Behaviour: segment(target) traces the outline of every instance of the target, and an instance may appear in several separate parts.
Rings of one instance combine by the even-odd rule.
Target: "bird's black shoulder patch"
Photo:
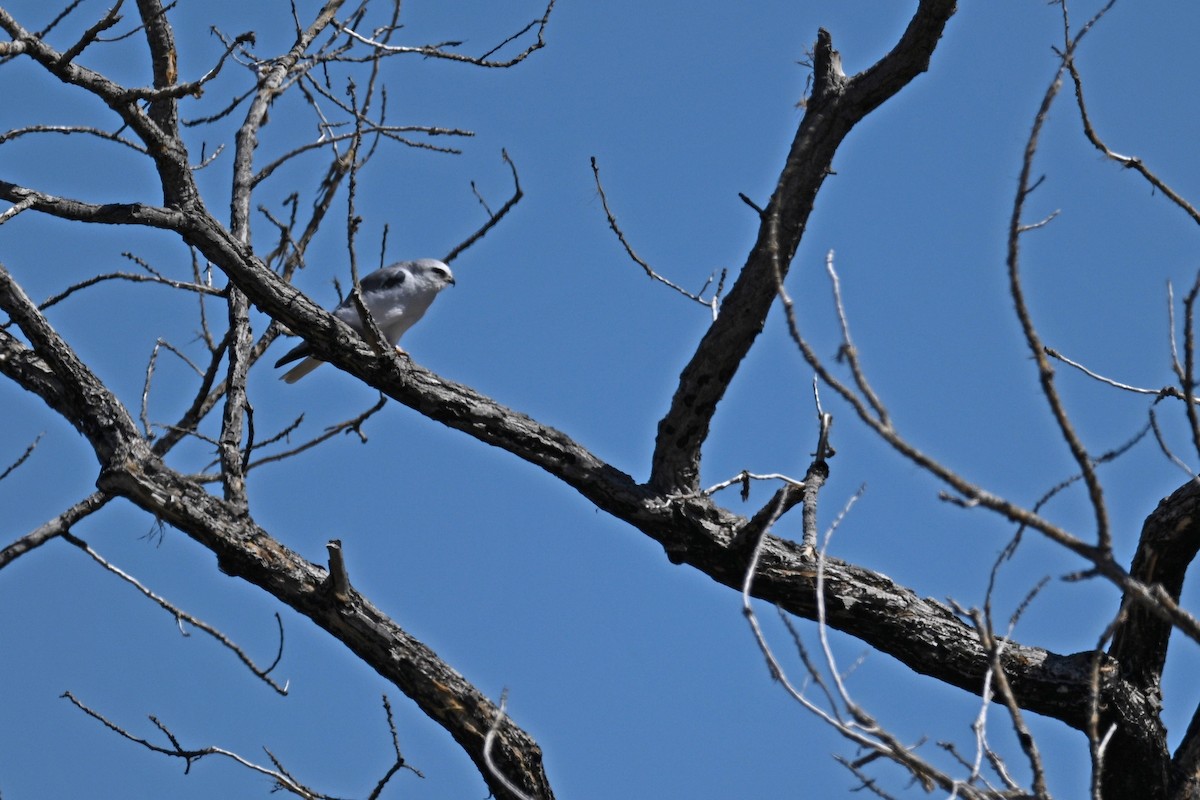
[[[389,289],[403,284],[408,277],[405,271],[398,269],[396,270],[382,270],[372,273],[361,280],[361,287],[364,292],[374,292]]]

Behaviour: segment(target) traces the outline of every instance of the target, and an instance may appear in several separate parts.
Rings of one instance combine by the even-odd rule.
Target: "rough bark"
[[[763,211],[757,240],[721,308],[721,314],[706,333],[680,377],[670,408],[659,424],[651,471],[651,484],[661,491],[696,491],[699,487],[700,452],[717,406],[762,328],[802,237],[819,189],[832,170],[832,161],[842,140],[858,122],[928,68],[929,60],[956,5],[954,0],[927,0],[921,4],[896,47],[872,67],[853,77],[846,77],[828,31],[820,30],[815,47],[812,92],[772,197]]]
[[[896,47],[874,66],[853,77],[844,76],[829,33],[818,35],[813,92],[749,255],[720,312],[680,377],[670,408],[659,424],[650,480],[643,485],[559,431],[408,361],[382,354],[272,271],[257,257],[241,224],[248,210],[250,163],[258,128],[278,84],[341,4],[331,2],[259,84],[260,93],[238,141],[242,193],[234,192],[234,224],[227,228],[207,212],[195,187],[177,126],[173,38],[159,3],[139,0],[154,70],[154,89],[130,91],[63,58],[0,9],[0,25],[15,43],[6,52],[31,57],[55,76],[103,99],[148,147],[164,187],[162,207],[143,203],[91,204],[0,181],[0,197],[49,215],[87,223],[138,225],[171,230],[226,274],[235,291],[228,318],[238,337],[228,375],[230,385],[244,383],[246,371],[245,299],[307,340],[315,354],[428,417],[542,468],[612,515],[659,542],[671,561],[699,570],[724,585],[740,590],[750,559],[745,520],[697,492],[701,451],[715,410],[764,323],[839,144],[857,123],[923,72],[955,6],[953,0],[924,0]],[[409,696],[460,743],[497,797],[514,796],[483,766],[482,741],[498,710],[464,678],[352,589],[343,597],[330,590],[327,571],[300,558],[254,521],[239,486],[240,395],[231,392],[222,444],[226,500],[166,466],[138,431],[130,414],[47,323],[6,270],[0,267],[0,304],[31,344],[0,328],[0,372],[39,397],[88,439],[98,460],[97,494],[85,501],[89,509],[121,496],[195,539],[215,554],[220,569],[254,584],[314,621]],[[1198,782],[1200,722],[1193,721],[1172,763],[1160,717],[1159,682],[1172,627],[1133,595],[1109,653],[1059,654],[1011,641],[1004,652],[1004,669],[1020,706],[1087,731],[1094,692],[1099,693],[1099,728],[1118,727],[1104,762],[1104,798],[1192,797]],[[973,629],[942,604],[863,567],[829,558],[824,565],[825,621],[923,674],[973,693],[981,692],[990,657]],[[1148,517],[1132,572],[1134,577],[1176,599],[1200,541],[1197,486],[1189,482]],[[812,549],[767,534],[752,593],[801,617],[816,619],[816,562]],[[494,756],[504,774],[531,797],[552,797],[537,744],[517,726],[505,721]],[[28,542],[22,553],[69,525],[70,514]]]
[[[1141,582],[1177,601],[1181,594],[1187,571],[1200,549],[1200,483],[1189,481],[1163,500],[1145,521],[1130,571]],[[1116,628],[1109,652],[1126,680],[1147,697],[1157,728],[1163,728],[1157,717],[1162,705],[1161,679],[1173,626],[1150,607],[1126,596],[1124,621]],[[1165,748],[1165,730],[1161,731],[1163,745],[1153,762],[1158,771],[1158,784],[1164,786],[1162,797],[1195,798],[1200,784],[1200,724],[1194,716],[1172,760]],[[1125,788],[1130,798],[1154,783],[1145,781],[1142,774],[1150,765],[1130,761],[1119,734],[1105,763],[1104,778],[1106,786]]]

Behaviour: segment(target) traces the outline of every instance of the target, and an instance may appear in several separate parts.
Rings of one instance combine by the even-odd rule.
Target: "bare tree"
[[[0,372],[82,434],[95,456],[94,491],[0,551],[0,568],[62,538],[127,579],[182,620],[187,614],[120,571],[70,532],[75,524],[113,501],[129,503],[213,552],[219,570],[246,581],[312,621],[398,689],[454,738],[497,798],[554,796],[538,744],[503,708],[355,589],[338,542],[331,542],[327,567],[307,562],[256,516],[245,476],[263,464],[297,455],[341,432],[358,432],[388,397],[445,426],[539,467],[596,506],[663,546],[666,556],[740,593],[772,674],[804,705],[866,753],[846,766],[872,791],[888,796],[868,771],[873,760],[898,764],[925,789],[963,797],[1048,797],[1043,759],[1023,717],[1029,711],[1058,720],[1088,738],[1093,766],[1091,793],[1096,798],[1190,798],[1200,796],[1200,717],[1196,717],[1173,753],[1167,745],[1159,684],[1173,630],[1200,643],[1200,622],[1178,603],[1184,575],[1200,544],[1200,489],[1191,478],[1148,517],[1131,564],[1118,563],[1097,465],[1118,454],[1092,454],[1076,431],[1057,390],[1053,360],[1027,307],[1020,269],[1022,236],[1043,222],[1026,219],[1040,128],[1065,81],[1072,81],[1081,117],[1088,120],[1074,54],[1094,21],[1073,29],[1065,10],[1061,62],[1033,122],[1009,227],[1009,288],[1042,391],[1088,495],[1095,526],[1079,535],[945,467],[900,433],[858,356],[832,255],[828,267],[841,327],[840,365],[827,364],[808,340],[784,283],[823,183],[846,135],[927,69],[955,7],[953,0],[922,0],[897,43],[870,68],[847,76],[830,32],[819,30],[811,54],[811,84],[794,138],[769,200],[752,206],[759,228],[742,266],[693,295],[664,277],[634,252],[593,168],[609,225],[644,272],[711,310],[712,321],[684,368],[656,436],[648,481],[640,483],[566,434],[391,351],[371,327],[361,337],[291,285],[308,247],[343,198],[352,293],[359,282],[356,182],[381,146],[450,149],[468,130],[391,123],[382,76],[388,59],[413,56],[491,68],[515,67],[542,47],[555,3],[485,53],[468,54],[458,43],[402,44],[399,0],[383,9],[331,0],[306,19],[296,9],[291,46],[263,55],[253,34],[218,35],[222,50],[201,75],[182,75],[171,5],[138,0],[135,13],[119,2],[95,21],[81,22],[78,2],[37,23],[0,8],[0,59],[35,65],[38,80],[67,85],[78,103],[102,109],[101,122],[30,125],[6,131],[0,142],[52,134],[92,140],[152,166],[162,197],[126,197],[117,202],[54,193],[47,186],[0,181],[0,195],[11,204],[0,223],[36,213],[81,225],[127,226],[164,232],[186,245],[193,258],[182,278],[131,254],[136,270],[89,275],[40,304],[30,299],[15,270],[0,265]],[[1125,598],[1102,641],[1085,653],[1058,653],[1019,642],[990,609],[951,608],[867,568],[826,555],[816,510],[833,451],[823,397],[836,396],[853,418],[944,485],[948,501],[990,512],[1073,553],[1088,576],[1110,582]],[[776,658],[749,603],[752,596],[797,616],[856,637],[921,674],[1004,706],[1032,777],[1028,788],[1014,780],[981,731],[978,758],[957,756],[960,773],[935,766],[877,722],[847,691],[828,646],[812,657],[796,633],[795,644],[821,699],[812,701]],[[795,345],[818,379],[814,458],[803,476],[743,474],[708,488],[701,484],[701,452],[720,404],[776,304],[783,306]],[[125,396],[104,382],[52,317],[57,302],[111,281],[152,283],[197,296],[202,357],[163,341],[154,347],[140,396]],[[305,338],[315,354],[380,392],[381,402],[297,447],[287,440],[294,430],[256,432],[247,381],[272,341],[284,330]],[[124,737],[189,764],[213,754],[232,758],[300,797],[321,797],[272,756],[270,767],[218,748],[185,746],[170,725],[155,720],[168,745],[142,739],[73,695],[71,702]],[[194,374],[185,413],[168,425],[152,421],[145,399],[158,388],[156,360],[166,351],[186,360]],[[1184,297],[1184,337],[1175,357],[1177,385],[1154,393],[1182,404],[1200,455],[1200,419],[1195,412],[1193,314],[1199,283]],[[312,198],[289,197],[282,216],[255,201],[301,158],[323,158],[323,179]],[[268,136],[268,112],[286,102],[308,110],[319,134],[299,144]],[[231,153],[228,220],[219,219],[197,176],[223,151]],[[126,84],[85,64],[106,48],[149,65],[150,85]],[[779,484],[773,498],[746,518],[721,502],[722,490],[761,479]],[[1088,137],[1106,156],[1137,170],[1198,222],[1200,215],[1138,160],[1111,151],[1089,123]],[[512,195],[445,257],[451,260],[494,228],[523,196],[516,167]],[[176,446],[203,441],[215,460],[196,470]],[[800,542],[773,533],[782,516],[802,507]],[[286,691],[218,630],[210,631],[260,678]],[[385,698],[397,758],[372,791],[374,797],[405,764]],[[237,90],[227,103],[200,102],[233,73]],[[272,320],[257,337],[251,327],[252,308]]]

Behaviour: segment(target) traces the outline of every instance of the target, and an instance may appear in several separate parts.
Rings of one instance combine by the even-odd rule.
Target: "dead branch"
[[[772,678],[782,685],[786,693],[804,709],[826,723],[844,738],[867,751],[870,755],[853,763],[852,771],[877,793],[887,797],[859,769],[873,757],[883,758],[902,767],[929,792],[939,787],[960,797],[978,800],[996,795],[978,790],[973,785],[954,779],[919,756],[913,748],[902,743],[877,723],[849,694],[828,642],[825,615],[823,576],[829,539],[859,495],[861,488],[832,523],[820,548],[815,555],[816,578],[814,595],[817,611],[818,632],[826,662],[825,671],[835,688],[829,689],[821,672],[802,647],[798,648],[811,680],[822,688],[829,708],[822,708],[807,697],[803,690],[792,682],[768,642],[751,604],[751,592],[766,534],[757,539],[745,576],[742,592],[743,611],[758,647],[765,659]],[[789,624],[795,640],[799,643],[799,638]],[[852,763],[841,760],[849,767]]]
[[[1156,389],[1137,387],[1117,381],[1100,374],[1073,360],[1051,347],[1045,346],[1044,351],[1046,355],[1067,365],[1081,372],[1087,376],[1110,387],[1135,394],[1151,395],[1157,397],[1169,397],[1182,400],[1188,399],[1177,387],[1169,386]],[[1189,401],[1193,403],[1200,402],[1199,398],[1193,397]]]
[[[825,264],[833,295],[833,302],[840,326],[842,339],[837,358],[848,365],[856,385],[873,410],[883,427],[890,427],[890,419],[887,410],[880,399],[870,386],[858,356],[858,351],[852,340],[848,318],[841,292],[841,281],[834,264],[834,251],[830,250],[826,255]],[[780,277],[777,289],[786,293]]]
[[[0,133],[0,144],[31,134],[42,134],[49,133],[67,136],[78,134],[116,143],[124,146],[142,155],[149,154],[145,147],[120,135],[89,126],[61,125],[30,125]]]
[[[1074,85],[1076,101],[1085,136],[1090,143],[1108,159],[1135,171],[1185,213],[1196,223],[1200,224],[1200,212],[1190,203],[1146,166],[1141,158],[1122,154],[1112,150],[1101,138],[1093,125],[1084,100],[1083,83],[1074,55],[1078,41],[1115,5],[1115,0],[1110,0],[1080,31],[1072,40],[1070,35],[1066,3],[1062,4],[1064,23],[1064,48],[1060,55]]]
[[[416,54],[428,57],[456,61],[489,68],[506,68],[514,66],[545,46],[545,30],[554,7],[556,0],[550,0],[542,16],[536,19],[479,57],[474,57],[445,50],[446,46],[458,46],[458,42],[418,46],[402,46],[390,45],[371,37],[363,36],[347,26],[337,25],[338,29],[350,38],[367,45],[378,52],[390,55]],[[489,56],[536,27],[536,40],[510,59],[501,61],[489,60]]]
[[[61,58],[64,63],[70,63],[98,38],[99,34],[117,24],[120,19],[119,12],[124,0],[119,0],[107,11],[103,17],[87,29],[75,43],[63,53]]]
[[[722,313],[705,334],[681,375],[668,411],[660,421],[652,460],[650,485],[662,492],[698,490],[701,445],[706,440],[715,410],[760,331],[802,237],[817,194],[830,170],[833,156],[844,137],[860,121],[927,69],[938,40],[955,7],[953,0],[923,0],[896,46],[873,66],[849,78],[842,72],[840,55],[834,50],[831,35],[823,29],[818,32],[814,64],[814,87],[772,197],[765,208],[756,241],[722,305]]]
[[[364,422],[385,406],[387,398],[382,395],[376,403],[355,417],[325,428],[323,433],[298,446],[282,452],[263,457],[250,463],[247,471],[272,463],[291,458],[316,446],[340,434],[356,433],[363,444],[368,441],[361,428]],[[268,439],[257,446],[261,448],[273,443],[276,439]],[[282,437],[286,436],[292,428],[278,435]],[[297,419],[296,426],[302,421]]]
[[[975,609],[968,613],[984,646],[991,653],[991,667],[989,675],[995,686],[998,695],[1008,711],[1019,743],[1027,758],[1033,775],[1032,792],[1040,800],[1050,800],[1046,784],[1044,764],[1036,742],[1028,727],[1005,672],[1002,655],[1006,643],[1010,638],[1020,612],[1014,613],[1006,636],[1002,639],[995,635],[990,618],[990,609],[981,610]]]
[[[185,773],[189,772],[193,764],[209,756],[221,756],[232,760],[246,768],[271,778],[278,788],[306,800],[338,800],[331,796],[317,791],[295,780],[276,764],[276,769],[271,769],[255,763],[232,751],[216,746],[197,748],[184,748],[171,730],[153,715],[149,716],[150,720],[169,742],[169,746],[162,746],[135,735],[83,703],[69,691],[61,695],[86,714],[123,738],[156,753],[185,760]]]
[[[326,546],[329,558],[328,567],[329,580],[328,585],[329,590],[335,600],[343,604],[350,600],[351,587],[342,551],[342,542],[336,538],[328,542]]]
[[[1037,152],[1041,130],[1062,83],[1063,66],[1060,67],[1043,97],[1026,143],[1017,190],[1010,219],[1006,261],[1008,269],[1010,295],[1029,350],[1037,364],[1040,387],[1061,434],[1083,476],[1095,517],[1097,546],[1100,558],[1110,558],[1111,544],[1110,523],[1101,485],[1095,473],[1092,459],[1077,435],[1057,388],[1054,370],[1047,357],[1027,304],[1020,274],[1020,239],[1025,201],[1037,186],[1031,180],[1034,158]],[[1071,41],[1064,60],[1073,53],[1086,29]]]
[[[28,460],[38,445],[41,439],[44,434],[39,433],[32,442],[28,445],[23,453],[11,464],[0,473],[0,480],[1,482]]]
[[[710,276],[698,294],[690,292],[658,273],[643,259],[635,252],[617,222],[614,214],[609,205],[606,193],[601,182],[596,158],[592,155],[590,162],[596,188],[610,228],[617,237],[620,243],[631,260],[641,267],[648,277],[663,284],[689,299],[709,309],[714,323],[718,317],[720,297],[726,280],[726,270],[721,270],[718,285],[712,297],[707,300],[703,298],[703,294],[715,279],[716,273]]]
[[[391,705],[386,693],[382,697],[382,702],[385,712],[396,760],[388,770],[381,778],[368,796],[368,800],[377,800],[391,778],[401,769],[408,769],[420,778],[424,779],[424,773],[407,763],[401,753],[398,734],[394,720]]]
[[[531,796],[524,792],[506,776],[502,773],[492,757],[492,749],[496,742],[499,731],[506,721],[506,713],[507,689],[502,691],[500,702],[491,723],[488,728],[483,747],[483,757],[489,773],[509,791],[516,800],[534,800]]]
[[[29,533],[0,550],[0,570],[17,558],[51,540],[67,533],[73,525],[105,506],[112,497],[101,492],[95,492]]]
[[[279,685],[270,675],[283,657],[284,632],[281,616],[275,614],[279,630],[279,646],[276,656],[270,665],[264,668],[258,666],[239,646],[213,626],[184,611],[151,590],[134,577],[107,560],[85,542],[69,532],[65,532],[61,535],[67,541],[84,552],[103,568],[134,587],[145,596],[174,617],[182,634],[186,636],[190,635],[183,627],[184,622],[207,634],[233,653],[253,675],[263,681],[279,694],[286,696],[288,692],[287,684]]]
[[[488,219],[482,226],[447,253],[441,260],[448,264],[464,251],[481,239],[505,217],[524,196],[519,180],[517,169],[505,149],[501,153],[503,161],[509,166],[513,181],[513,193],[497,212],[492,213],[481,199],[480,201],[488,215]]]

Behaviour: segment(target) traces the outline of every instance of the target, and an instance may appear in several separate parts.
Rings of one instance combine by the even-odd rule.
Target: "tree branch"
[[[818,33],[813,79],[814,87],[775,190],[763,214],[758,236],[743,268],[721,307],[723,311],[706,333],[683,372],[668,411],[659,424],[651,471],[651,484],[660,491],[694,491],[698,489],[700,452],[717,406],[762,327],[800,241],[817,194],[828,174],[837,148],[856,123],[928,67],[929,59],[955,6],[954,0],[923,0],[897,46],[875,66],[853,78],[844,77],[828,31]]]
[[[1159,588],[1175,600],[1179,599],[1187,572],[1200,550],[1200,483],[1192,479],[1158,504],[1157,508],[1146,518],[1131,567],[1131,575],[1145,585]],[[1161,697],[1160,681],[1166,658],[1169,639],[1173,626],[1143,603],[1129,602],[1125,621],[1117,627],[1109,653],[1120,665],[1123,676],[1151,696]]]
[[[86,435],[102,465],[96,485],[106,494],[124,496],[165,523],[177,527],[216,554],[221,570],[253,583],[317,623],[392,682],[455,738],[475,763],[496,797],[511,797],[503,785],[489,776],[483,756],[484,735],[495,714],[495,706],[466,680],[351,588],[347,602],[337,602],[325,589],[327,574],[275,540],[242,510],[209,495],[201,486],[162,464],[139,433],[129,412],[95,377],[41,315],[6,270],[0,267],[0,307],[11,315],[31,341],[42,365],[56,380],[31,380],[26,368],[28,349],[0,330],[0,370],[40,397]],[[525,733],[510,723],[503,726],[492,752],[506,775],[532,797],[549,798],[554,796],[542,769],[540,747]]]

